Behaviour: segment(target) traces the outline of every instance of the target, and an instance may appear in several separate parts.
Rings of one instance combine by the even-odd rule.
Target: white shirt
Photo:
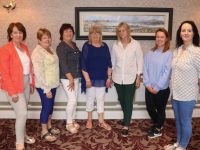
[[[174,51],[172,63],[172,80],[171,78],[172,93],[173,99],[181,101],[186,101],[197,100],[199,92],[198,91],[198,79],[200,76],[200,48],[193,45],[190,45],[183,53],[182,46],[181,46],[177,49]]]
[[[131,38],[131,42],[124,48],[121,42],[120,41],[116,41],[113,46],[111,54],[113,69],[112,78],[115,83],[120,84],[132,84],[134,83],[136,78],[136,74],[141,74],[143,69],[143,55],[140,44],[139,42]]]
[[[19,49],[16,47],[15,47],[17,51],[19,57],[21,61],[23,69],[23,73],[24,75],[28,75],[30,72],[30,60],[25,51],[23,52]]]

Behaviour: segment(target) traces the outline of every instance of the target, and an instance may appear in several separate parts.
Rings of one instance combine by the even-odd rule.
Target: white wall
[[[181,22],[185,20],[194,20],[200,30],[200,0],[131,0],[103,0],[99,1],[95,0],[16,0],[17,4],[16,9],[8,13],[2,6],[8,0],[0,0],[0,46],[4,45],[7,41],[6,37],[7,37],[6,31],[9,24],[17,21],[21,22],[25,25],[28,34],[26,42],[31,53],[37,43],[36,36],[37,29],[41,27],[45,27],[49,29],[52,33],[53,43],[52,47],[55,49],[59,42],[59,35],[58,31],[62,23],[71,23],[74,27],[75,23],[75,7],[162,7],[173,8],[174,10],[173,21],[171,47],[173,48],[175,44],[175,37],[176,31]],[[120,106],[117,101],[117,97],[116,92],[114,87],[106,94],[105,103],[106,113],[106,118],[123,118],[120,110]],[[134,105],[133,118],[148,118],[148,114],[146,113],[144,99],[144,88],[142,85],[141,88],[136,91],[135,101]],[[63,91],[62,87],[60,87],[57,94],[54,115],[55,118],[65,118],[65,111],[66,103],[67,99]],[[0,92],[0,118],[14,117],[14,114],[4,94],[5,93]],[[31,96],[29,108],[29,118],[39,118],[40,106],[40,100],[36,91],[33,96]],[[85,95],[79,93],[78,101],[77,116],[79,118],[86,118],[85,109]],[[154,41],[144,41],[140,41],[144,53],[150,48],[154,46]],[[167,109],[167,117],[173,117],[173,114],[170,103]],[[76,43],[80,49],[85,41],[79,39]],[[198,104],[198,107],[195,111],[194,116],[199,117],[200,115],[199,111],[200,107]],[[113,42],[112,40],[110,41],[105,41],[111,49]],[[96,118],[96,112],[95,115]]]

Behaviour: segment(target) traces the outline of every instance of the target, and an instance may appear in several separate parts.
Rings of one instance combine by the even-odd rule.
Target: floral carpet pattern
[[[165,123],[162,136],[157,138],[151,139],[147,137],[146,133],[151,124],[151,120],[132,120],[129,132],[129,136],[125,138],[120,135],[121,125],[117,124],[117,120],[106,120],[112,127],[112,131],[107,131],[97,126],[97,120],[94,121],[94,129],[86,129],[85,124],[87,120],[78,120],[78,123],[82,126],[77,134],[71,134],[65,130],[65,120],[53,120],[53,125],[57,127],[61,130],[61,134],[58,136],[58,140],[56,142],[50,143],[41,140],[40,135],[41,128],[38,120],[27,120],[27,129],[28,135],[33,135],[36,139],[36,143],[31,145],[25,144],[26,150],[163,150],[163,146],[170,143],[174,143],[176,140],[176,136],[175,119],[167,119]],[[0,150],[15,150],[15,137],[14,126],[15,120],[11,119],[0,119]],[[200,150],[200,118],[193,118],[193,134],[189,145],[187,150]]]

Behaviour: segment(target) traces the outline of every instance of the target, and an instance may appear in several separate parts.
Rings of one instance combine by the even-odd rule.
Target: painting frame
[[[128,23],[133,31],[131,35],[134,39],[141,40],[154,40],[155,38],[155,29],[163,26],[169,33],[170,37],[171,40],[172,34],[173,11],[173,8],[157,8],[135,7],[75,7],[75,31],[76,29],[75,35],[77,40],[84,40],[88,39],[88,34],[89,26],[93,25],[94,24],[100,24],[102,28],[103,38],[105,40],[113,40],[117,39],[115,30],[118,23],[123,21]]]

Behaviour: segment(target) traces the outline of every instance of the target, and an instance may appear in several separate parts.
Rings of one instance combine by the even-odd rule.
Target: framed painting
[[[159,28],[165,28],[169,33],[171,39],[172,32],[173,10],[173,8],[153,8],[131,7],[76,7],[75,10],[75,17],[76,39],[79,40],[84,40],[88,38],[88,32],[90,27],[94,25],[99,25],[102,29],[103,39],[107,40],[111,40],[116,39],[116,29],[117,25],[121,22],[125,22],[128,23],[131,29],[131,35],[132,35],[134,39],[141,40],[153,40],[155,37],[155,31]]]

